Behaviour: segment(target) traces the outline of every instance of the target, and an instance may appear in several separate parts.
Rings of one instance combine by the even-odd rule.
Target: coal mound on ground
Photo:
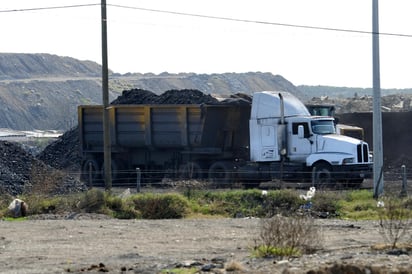
[[[84,190],[85,186],[74,178],[47,165],[40,160],[35,158],[32,154],[28,153],[20,144],[6,141],[0,141],[0,193],[6,193],[14,196],[25,193],[35,193],[61,194]]]
[[[37,157],[37,158],[55,168],[60,170],[64,170],[70,172],[79,172],[80,168],[79,141],[79,137],[78,128],[77,126],[66,132],[55,141],[46,147]]]
[[[4,141],[0,141],[0,176],[1,192],[5,192],[10,194],[15,195],[22,193],[25,185],[30,182],[29,177],[31,169],[32,156],[27,152],[20,146],[16,144],[10,142]]]

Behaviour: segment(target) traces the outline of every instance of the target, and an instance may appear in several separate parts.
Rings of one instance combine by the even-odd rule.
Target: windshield
[[[329,134],[333,134],[335,133],[335,129],[334,125],[333,120],[315,120],[311,121],[311,128],[313,133],[316,134],[322,135]]]

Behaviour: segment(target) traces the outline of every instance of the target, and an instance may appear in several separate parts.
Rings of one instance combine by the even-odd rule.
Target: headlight
[[[345,165],[346,164],[350,164],[354,163],[354,158],[347,158],[343,159],[343,160],[342,164]]]

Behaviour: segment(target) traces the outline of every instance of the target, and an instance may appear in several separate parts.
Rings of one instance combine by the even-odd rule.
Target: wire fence
[[[228,176],[226,171],[216,171],[212,174],[206,169],[200,170],[194,178],[186,174],[182,175],[177,172],[160,170],[142,170],[137,168],[130,170],[117,170],[115,175],[112,179],[112,187],[121,187],[136,188],[138,191],[142,188],[165,188],[186,185],[189,187],[197,184],[190,184],[189,181],[194,181],[201,182],[202,187],[211,189],[220,187],[229,188],[271,188],[275,189],[280,188],[306,188],[312,186],[333,190],[340,189],[374,189],[374,183],[372,177],[359,180],[332,180],[325,184],[321,185],[313,180],[312,176],[312,172],[294,172],[294,177],[299,179],[288,179],[278,172],[270,171],[272,179],[263,180],[245,173],[239,172],[233,172]],[[405,167],[400,167],[399,170],[394,169],[384,172],[384,191],[397,192],[405,191],[412,194],[412,184],[407,182],[412,180],[412,172],[408,172]],[[72,173],[71,176],[78,178],[82,177],[84,183],[91,187],[95,186],[104,187],[105,183],[101,172],[97,178],[93,175],[89,174],[81,176],[81,173]],[[352,177],[350,172],[332,172],[332,177],[337,176],[341,178]],[[225,178],[230,177],[230,182],[225,181],[222,183],[219,178]],[[358,172],[353,172],[354,176]],[[247,180],[241,179],[247,177]]]
[[[374,183],[372,178],[363,179],[361,183],[357,180],[352,186],[350,180],[332,181],[328,184],[321,185],[311,179],[311,172],[294,172],[295,177],[306,178],[297,180],[282,179],[281,174],[272,171],[267,180],[263,180],[252,173],[245,174],[239,171],[233,172],[228,176],[226,171],[216,171],[212,173],[207,169],[203,169],[196,173],[196,177],[192,177],[187,173],[182,174],[175,170],[143,170],[139,168],[124,170],[117,170],[112,178],[112,188],[128,188],[138,191],[151,191],[166,190],[176,188],[231,189],[257,188],[262,189],[279,189],[286,188],[307,189],[312,186],[329,190],[362,189],[374,189]],[[79,170],[61,171],[32,167],[31,174],[21,174],[16,172],[13,177],[7,177],[0,171],[0,189],[6,189],[13,193],[21,193],[21,191],[42,193],[49,192],[64,193],[87,189],[93,187],[106,187],[101,171],[95,171],[95,174],[82,174]],[[384,172],[384,192],[412,194],[412,172],[405,167],[400,167],[396,169],[392,169]],[[14,178],[25,178],[20,180]]]

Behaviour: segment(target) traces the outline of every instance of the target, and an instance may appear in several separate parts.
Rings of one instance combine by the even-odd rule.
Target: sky
[[[112,71],[120,73],[186,73],[267,72],[284,77],[295,85],[318,85],[369,88],[373,82],[372,63],[372,0],[176,0],[106,0],[107,9],[108,65]],[[0,52],[25,53],[49,53],[102,63],[101,44],[101,2],[92,0],[0,0],[0,31],[1,35]],[[380,83],[382,88],[412,88],[412,0],[379,0]]]

